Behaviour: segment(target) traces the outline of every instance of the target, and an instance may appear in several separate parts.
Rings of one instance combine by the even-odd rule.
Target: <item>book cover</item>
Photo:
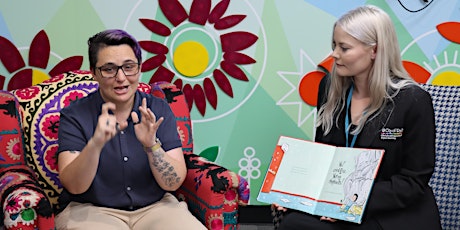
[[[356,223],[361,223],[362,216],[376,175],[384,154],[384,149],[374,149],[339,147],[285,136],[280,136],[274,152],[257,200],[269,204],[276,203],[284,207],[303,211],[315,215],[328,217]]]

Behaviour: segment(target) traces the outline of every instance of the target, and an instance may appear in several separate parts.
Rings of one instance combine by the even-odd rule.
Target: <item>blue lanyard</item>
[[[352,93],[354,88],[353,84],[352,84],[349,91],[347,98],[346,105],[346,109],[345,128],[346,146],[347,147],[353,147],[356,141],[357,137],[357,135],[353,135],[352,142],[349,144],[348,138],[349,140],[350,126],[350,121],[349,117],[350,107],[352,97]]]

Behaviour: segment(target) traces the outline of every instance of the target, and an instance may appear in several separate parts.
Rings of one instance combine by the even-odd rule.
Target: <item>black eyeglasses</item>
[[[115,78],[118,72],[120,68],[126,76],[131,76],[136,75],[139,71],[140,64],[138,63],[127,63],[120,66],[119,66],[112,64],[108,64],[98,67],[96,67],[100,72],[103,78]]]

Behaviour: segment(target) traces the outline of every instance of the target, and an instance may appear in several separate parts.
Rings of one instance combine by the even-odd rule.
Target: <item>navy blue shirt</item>
[[[60,207],[64,208],[71,201],[83,203],[91,203],[95,205],[126,210],[133,210],[147,206],[161,199],[165,192],[156,182],[150,168],[147,156],[142,145],[135,136],[133,120],[129,116],[128,127],[106,143],[102,150],[96,175],[91,185],[87,191],[81,194],[72,194],[64,189],[59,200]],[[59,146],[58,153],[65,151],[81,151],[92,137],[95,130],[102,106],[105,103],[98,90],[64,108],[60,111],[60,120],[58,142]],[[133,110],[142,118],[138,108],[142,102],[142,98],[147,98],[147,105],[154,113],[157,118],[165,117],[157,132],[157,136],[162,143],[162,148],[166,151],[182,146],[177,130],[176,120],[167,102],[162,99],[137,91],[135,97]]]

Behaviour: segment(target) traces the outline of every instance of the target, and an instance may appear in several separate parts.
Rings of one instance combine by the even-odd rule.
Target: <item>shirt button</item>
[[[125,156],[123,159],[123,161],[127,162],[128,161],[128,157]]]
[[[121,134],[124,134],[124,131],[120,131]]]
[[[131,187],[129,186],[127,187],[126,188],[127,191],[131,191]]]

